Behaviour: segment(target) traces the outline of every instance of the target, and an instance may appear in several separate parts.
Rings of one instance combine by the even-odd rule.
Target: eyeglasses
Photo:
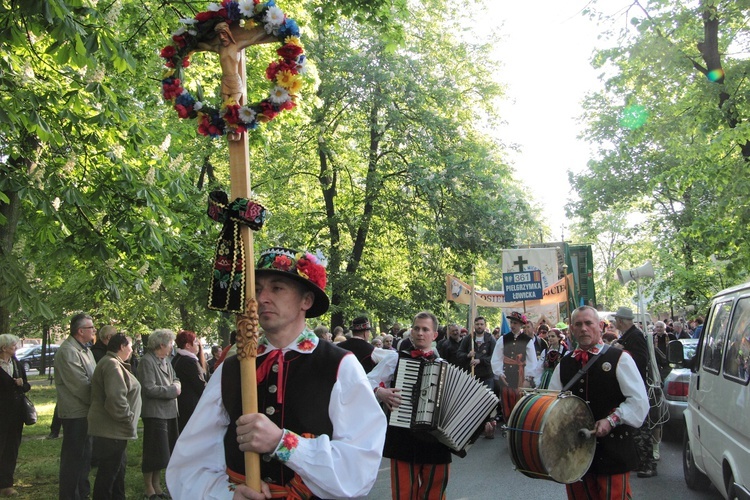
[[[80,329],[85,329],[83,330],[92,329],[96,330],[96,327],[92,325],[92,326],[81,327]]]

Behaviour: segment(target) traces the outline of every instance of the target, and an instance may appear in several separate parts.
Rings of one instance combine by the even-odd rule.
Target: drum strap
[[[575,384],[578,379],[584,375],[598,358],[600,356],[606,352],[610,346],[605,343],[600,352],[590,358],[586,364],[577,372],[575,376],[571,378],[568,382],[561,390],[561,392],[567,391]]]

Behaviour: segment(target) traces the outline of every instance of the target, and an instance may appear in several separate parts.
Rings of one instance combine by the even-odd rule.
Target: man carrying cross
[[[258,343],[257,389],[259,413],[242,414],[240,390],[240,362],[237,356],[230,357],[217,369],[176,446],[167,470],[168,489],[174,498],[243,498],[260,499],[272,494],[286,498],[345,498],[366,496],[376,480],[385,438],[386,421],[361,366],[353,354],[320,339],[306,326],[305,319],[322,315],[329,308],[329,299],[325,293],[326,271],[313,255],[283,248],[270,248],[261,253],[255,272],[259,321],[263,331]],[[244,451],[261,454],[262,493],[256,492],[244,484]]]

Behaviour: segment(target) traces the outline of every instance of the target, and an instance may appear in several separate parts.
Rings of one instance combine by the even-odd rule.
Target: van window
[[[750,358],[750,297],[746,297],[737,301],[737,302],[727,343],[727,347],[724,360],[724,373],[726,377],[736,379],[743,383],[747,383],[749,378],[748,361]]]
[[[710,322],[703,341],[703,367],[706,371],[718,374],[721,366],[723,346],[725,341],[732,305],[731,301],[724,302],[715,304],[711,316]]]

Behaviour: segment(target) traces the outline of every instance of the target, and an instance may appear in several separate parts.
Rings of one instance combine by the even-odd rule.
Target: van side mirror
[[[694,358],[690,359],[685,359],[684,348],[683,344],[678,340],[672,340],[667,346],[667,359],[669,363],[677,364],[682,367],[692,369],[694,361]]]

